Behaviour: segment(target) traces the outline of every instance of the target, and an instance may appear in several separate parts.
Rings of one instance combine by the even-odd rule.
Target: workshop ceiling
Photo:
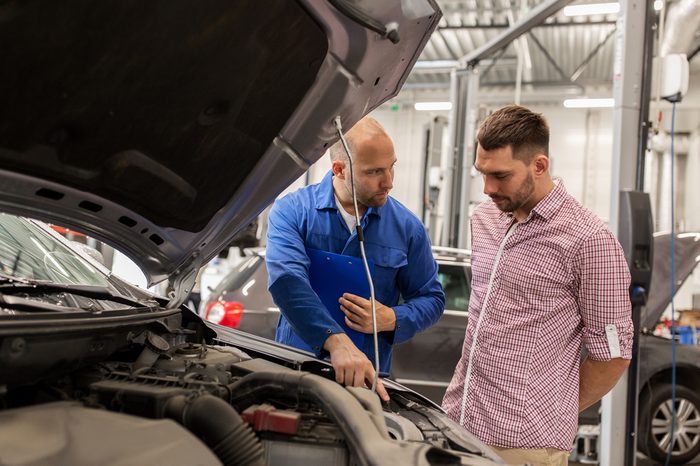
[[[526,65],[523,69],[522,84],[537,87],[578,86],[610,86],[612,82],[615,34],[617,14],[587,16],[567,16],[561,11],[548,18],[545,23],[523,35],[521,40],[513,43],[481,63],[481,87],[495,89],[514,86],[517,72],[518,48],[522,46],[521,58]],[[424,90],[448,89],[449,85],[449,72],[455,61],[486,43],[523,17],[544,0],[437,0],[444,15],[437,29],[426,46],[416,66],[406,83],[405,89]]]

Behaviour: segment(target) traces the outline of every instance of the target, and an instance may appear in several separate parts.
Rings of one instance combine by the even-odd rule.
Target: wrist
[[[396,327],[397,318],[394,310],[390,307],[384,306],[386,310],[386,324],[383,326],[382,331],[395,331]]]
[[[346,346],[348,342],[352,342],[351,341],[348,336],[344,333],[336,333],[330,335],[325,341],[322,348],[330,353],[340,346]]]

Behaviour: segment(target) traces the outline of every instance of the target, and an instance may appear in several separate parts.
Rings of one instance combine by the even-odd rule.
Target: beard
[[[527,177],[513,196],[491,196],[491,198],[499,209],[504,212],[513,212],[523,206],[531,197],[535,190],[534,181],[532,174],[528,173]]]
[[[375,208],[383,206],[387,202],[388,198],[388,191],[385,197],[380,194],[376,194],[372,196],[362,196],[358,192],[358,201],[367,207],[375,207]]]

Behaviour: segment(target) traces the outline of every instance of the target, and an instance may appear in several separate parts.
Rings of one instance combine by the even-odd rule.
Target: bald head
[[[351,152],[354,154],[359,146],[363,145],[364,143],[380,136],[387,138],[389,137],[384,129],[377,120],[369,116],[365,116],[353,126],[350,130],[345,133],[345,137]],[[330,148],[330,153],[331,161],[347,161],[347,155],[343,147],[341,139]]]

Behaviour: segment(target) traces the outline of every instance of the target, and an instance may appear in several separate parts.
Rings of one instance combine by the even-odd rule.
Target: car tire
[[[639,408],[638,448],[651,458],[663,464],[666,460],[669,443],[668,438],[671,428],[672,389],[671,384],[664,383],[650,387],[640,401]],[[697,391],[682,385],[677,385],[675,394],[676,420],[677,426],[674,430],[674,441],[670,464],[684,464],[692,460],[700,454],[700,396]]]

